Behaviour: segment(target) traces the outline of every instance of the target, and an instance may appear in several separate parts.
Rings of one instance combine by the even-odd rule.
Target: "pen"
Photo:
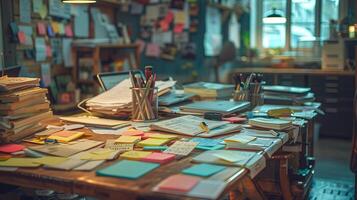
[[[152,68],[152,66],[146,66],[145,69],[145,77],[147,82],[152,75],[153,66]]]

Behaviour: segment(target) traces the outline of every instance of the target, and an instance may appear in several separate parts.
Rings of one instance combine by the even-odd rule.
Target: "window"
[[[329,38],[330,20],[338,20],[339,11],[339,0],[251,0],[251,27],[253,27],[251,33],[251,47],[260,49],[275,48],[290,50],[301,48],[312,48],[315,41],[326,39]],[[281,16],[286,21],[276,21],[273,23],[268,23],[263,19],[273,14]]]

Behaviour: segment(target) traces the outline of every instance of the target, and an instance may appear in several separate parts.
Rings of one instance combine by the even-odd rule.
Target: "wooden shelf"
[[[256,73],[277,74],[298,74],[319,75],[326,75],[347,76],[354,76],[355,72],[356,71],[350,70],[333,70],[313,69],[292,68],[282,68],[262,67],[250,67],[240,68],[238,67],[234,69],[235,74],[236,73]]]

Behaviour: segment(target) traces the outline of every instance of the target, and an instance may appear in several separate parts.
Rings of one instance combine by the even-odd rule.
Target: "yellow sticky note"
[[[91,152],[89,152],[85,154],[81,157],[81,160],[108,160],[113,159],[118,155],[119,151],[115,151],[113,150],[100,148],[100,149],[95,150]]]
[[[46,156],[39,158],[36,160],[35,159],[35,163],[46,165],[57,165],[62,163],[68,159],[69,158],[61,157],[49,156]]]
[[[63,130],[55,133],[48,137],[48,139],[51,139],[56,140],[60,142],[64,142],[64,143],[72,141],[79,138],[84,135],[84,132],[70,131]]]
[[[164,139],[168,139],[170,140],[178,138],[178,136],[174,135],[165,134],[153,133],[155,134],[150,134],[149,137],[150,138]]]
[[[51,25],[54,33],[59,33],[59,23],[55,22],[51,22]]]
[[[143,151],[138,151],[132,150],[134,151],[129,151],[124,153],[119,156],[122,158],[124,158],[134,160],[138,160],[146,157],[152,153],[153,152]]]
[[[47,16],[48,10],[47,11],[47,6],[46,6],[42,4],[42,5],[39,11],[40,11],[39,14],[41,18],[42,19],[43,19]]]
[[[176,12],[175,12],[174,16],[174,20],[175,24],[185,24],[186,22],[186,13],[183,11],[178,11]]]
[[[5,161],[0,161],[0,167],[39,167],[41,164],[34,162],[38,159],[36,158],[11,158]]]
[[[33,138],[31,139],[27,139],[23,140],[23,141],[35,144],[41,144],[41,145],[45,144],[44,139],[37,138]]]
[[[141,137],[139,136],[120,136],[119,138],[114,141],[117,143],[122,143],[126,144],[137,143],[139,140],[140,142]]]
[[[235,136],[224,139],[225,142],[236,142],[243,143],[245,144],[255,140],[256,138],[257,137],[249,136],[245,136],[239,135],[237,136],[235,138]]]
[[[152,138],[148,138],[148,139],[141,141],[137,144],[137,145],[141,147],[148,146],[159,146],[163,145],[169,141],[169,139],[162,139]]]
[[[115,151],[108,149],[107,149],[102,148],[98,149],[90,153],[93,154],[100,155],[113,153]]]

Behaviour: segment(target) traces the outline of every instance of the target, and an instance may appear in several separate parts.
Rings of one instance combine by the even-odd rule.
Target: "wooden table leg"
[[[282,192],[283,198],[285,200],[291,200],[293,199],[292,196],[290,189],[290,183],[288,175],[288,159],[280,159],[279,165],[280,164],[279,170],[280,186]]]

